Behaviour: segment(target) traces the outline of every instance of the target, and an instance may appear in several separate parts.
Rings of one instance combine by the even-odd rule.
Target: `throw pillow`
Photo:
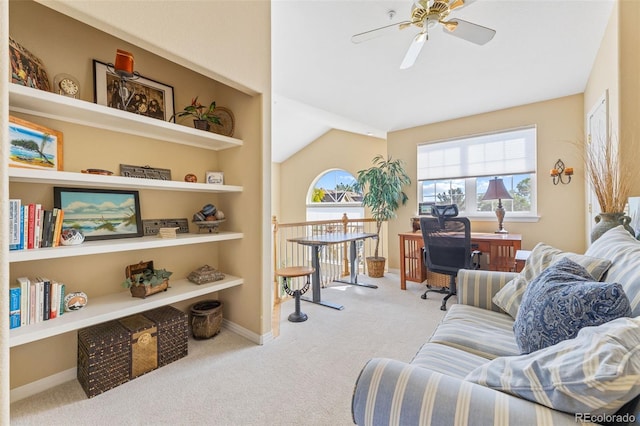
[[[599,326],[582,328],[576,337],[527,355],[500,357],[482,365],[468,374],[464,379],[496,390],[501,391],[544,405],[550,408],[570,413],[612,414],[640,393],[640,318],[620,318]]]
[[[575,337],[580,329],[589,326],[596,326],[631,314],[629,302],[620,284],[616,283],[603,283],[595,281],[585,268],[565,257],[545,270],[529,284],[524,294],[513,328],[520,352],[526,354],[553,345],[561,341]]]
[[[629,298],[632,310],[632,316],[640,316],[640,241],[637,240],[621,225],[606,232],[589,247],[585,254],[591,256],[610,259],[612,261],[612,265],[606,275],[606,280],[621,283],[628,298]]]
[[[492,300],[499,307],[515,319],[519,309],[523,295],[528,284],[552,263],[556,262],[565,257],[569,257],[570,259],[586,268],[596,281],[600,280],[611,265],[611,261],[605,259],[601,259],[591,256],[581,255],[569,252],[564,252],[545,243],[538,243],[534,248],[526,262],[525,266],[518,276],[509,282],[500,290],[494,296]]]

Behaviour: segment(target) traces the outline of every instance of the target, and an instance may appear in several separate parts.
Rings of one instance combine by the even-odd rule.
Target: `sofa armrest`
[[[503,313],[505,312],[492,302],[493,296],[507,283],[517,276],[517,273],[495,271],[462,269],[458,272],[457,287],[457,303],[473,306],[485,309]]]
[[[484,387],[480,385],[438,373],[422,367],[395,360],[382,358],[374,358],[367,363],[361,372],[356,384],[352,401],[352,411],[354,423],[361,426],[408,425],[489,425],[493,424],[534,425],[574,425],[579,424],[573,415],[553,410],[535,403]]]

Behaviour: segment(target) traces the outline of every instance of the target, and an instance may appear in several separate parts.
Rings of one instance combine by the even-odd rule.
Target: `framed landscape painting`
[[[62,229],[74,228],[83,232],[86,241],[97,240],[140,237],[143,233],[138,191],[115,190],[76,188],[54,187],[54,206],[64,211]]]
[[[20,119],[9,115],[9,166],[40,169],[47,170],[63,170],[63,133],[22,119]]]

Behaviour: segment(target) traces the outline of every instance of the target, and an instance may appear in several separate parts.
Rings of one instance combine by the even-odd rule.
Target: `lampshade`
[[[507,190],[503,182],[503,180],[496,177],[493,180],[489,181],[489,185],[487,190],[482,199],[482,201],[501,199],[512,199],[512,197]]]

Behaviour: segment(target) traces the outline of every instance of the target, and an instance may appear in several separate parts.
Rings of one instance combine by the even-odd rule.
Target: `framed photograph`
[[[116,190],[77,188],[54,187],[54,207],[60,208],[64,211],[62,229],[76,228],[82,231],[85,237],[85,241],[139,237],[143,235],[143,230],[141,217],[138,191]]]
[[[51,90],[50,82],[43,64],[40,59],[35,56],[9,36],[9,50],[11,73],[11,82],[22,85],[42,90],[49,91]]]
[[[636,239],[640,239],[640,197],[628,197],[628,206],[629,210],[628,215],[631,219],[629,225],[633,228],[635,235]]]
[[[224,176],[223,172],[219,172],[207,171],[206,174],[205,179],[206,183],[211,184],[224,184]]]
[[[14,167],[33,168],[47,170],[63,170],[63,136],[62,132],[55,130],[21,119],[9,115],[9,166]]]
[[[173,87],[136,74],[134,78],[123,80],[113,70],[112,66],[93,59],[94,73],[94,99],[95,103],[165,121],[169,120],[174,114],[174,100]]]

